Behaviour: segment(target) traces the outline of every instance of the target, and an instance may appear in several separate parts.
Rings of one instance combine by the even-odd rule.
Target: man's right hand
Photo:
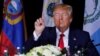
[[[35,24],[35,31],[37,35],[40,35],[44,29],[45,28],[44,19],[40,18],[36,20],[34,26]]]

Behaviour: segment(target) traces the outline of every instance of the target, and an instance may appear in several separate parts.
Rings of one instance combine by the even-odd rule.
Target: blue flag
[[[83,29],[89,32],[91,37],[91,40],[95,40],[93,42],[99,53],[100,55],[100,0],[86,0],[85,3],[85,7],[84,20],[84,28]]]
[[[1,36],[1,40],[0,53],[1,53],[0,56],[3,56],[4,54],[4,50],[8,50],[8,51],[10,55],[10,56],[14,56],[14,55],[17,51],[17,47],[18,47],[21,49],[19,50],[21,53],[24,46],[24,36],[25,38],[24,33],[24,22],[23,24],[24,15],[22,9],[22,5],[20,0],[4,0],[3,16],[3,23]]]

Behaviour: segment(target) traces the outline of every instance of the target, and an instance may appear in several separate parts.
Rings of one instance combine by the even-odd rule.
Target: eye
[[[66,13],[63,13],[63,16],[68,16],[70,14]]]
[[[59,14],[57,13],[55,13],[54,16],[59,16]]]

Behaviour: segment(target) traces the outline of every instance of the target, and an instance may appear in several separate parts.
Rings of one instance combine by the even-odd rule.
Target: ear
[[[70,24],[72,22],[72,18],[70,18]]]

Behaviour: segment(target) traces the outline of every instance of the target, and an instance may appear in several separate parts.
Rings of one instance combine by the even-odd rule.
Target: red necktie
[[[58,48],[59,46],[62,50],[64,47],[64,41],[63,40],[64,34],[60,34],[60,40],[59,38]]]

